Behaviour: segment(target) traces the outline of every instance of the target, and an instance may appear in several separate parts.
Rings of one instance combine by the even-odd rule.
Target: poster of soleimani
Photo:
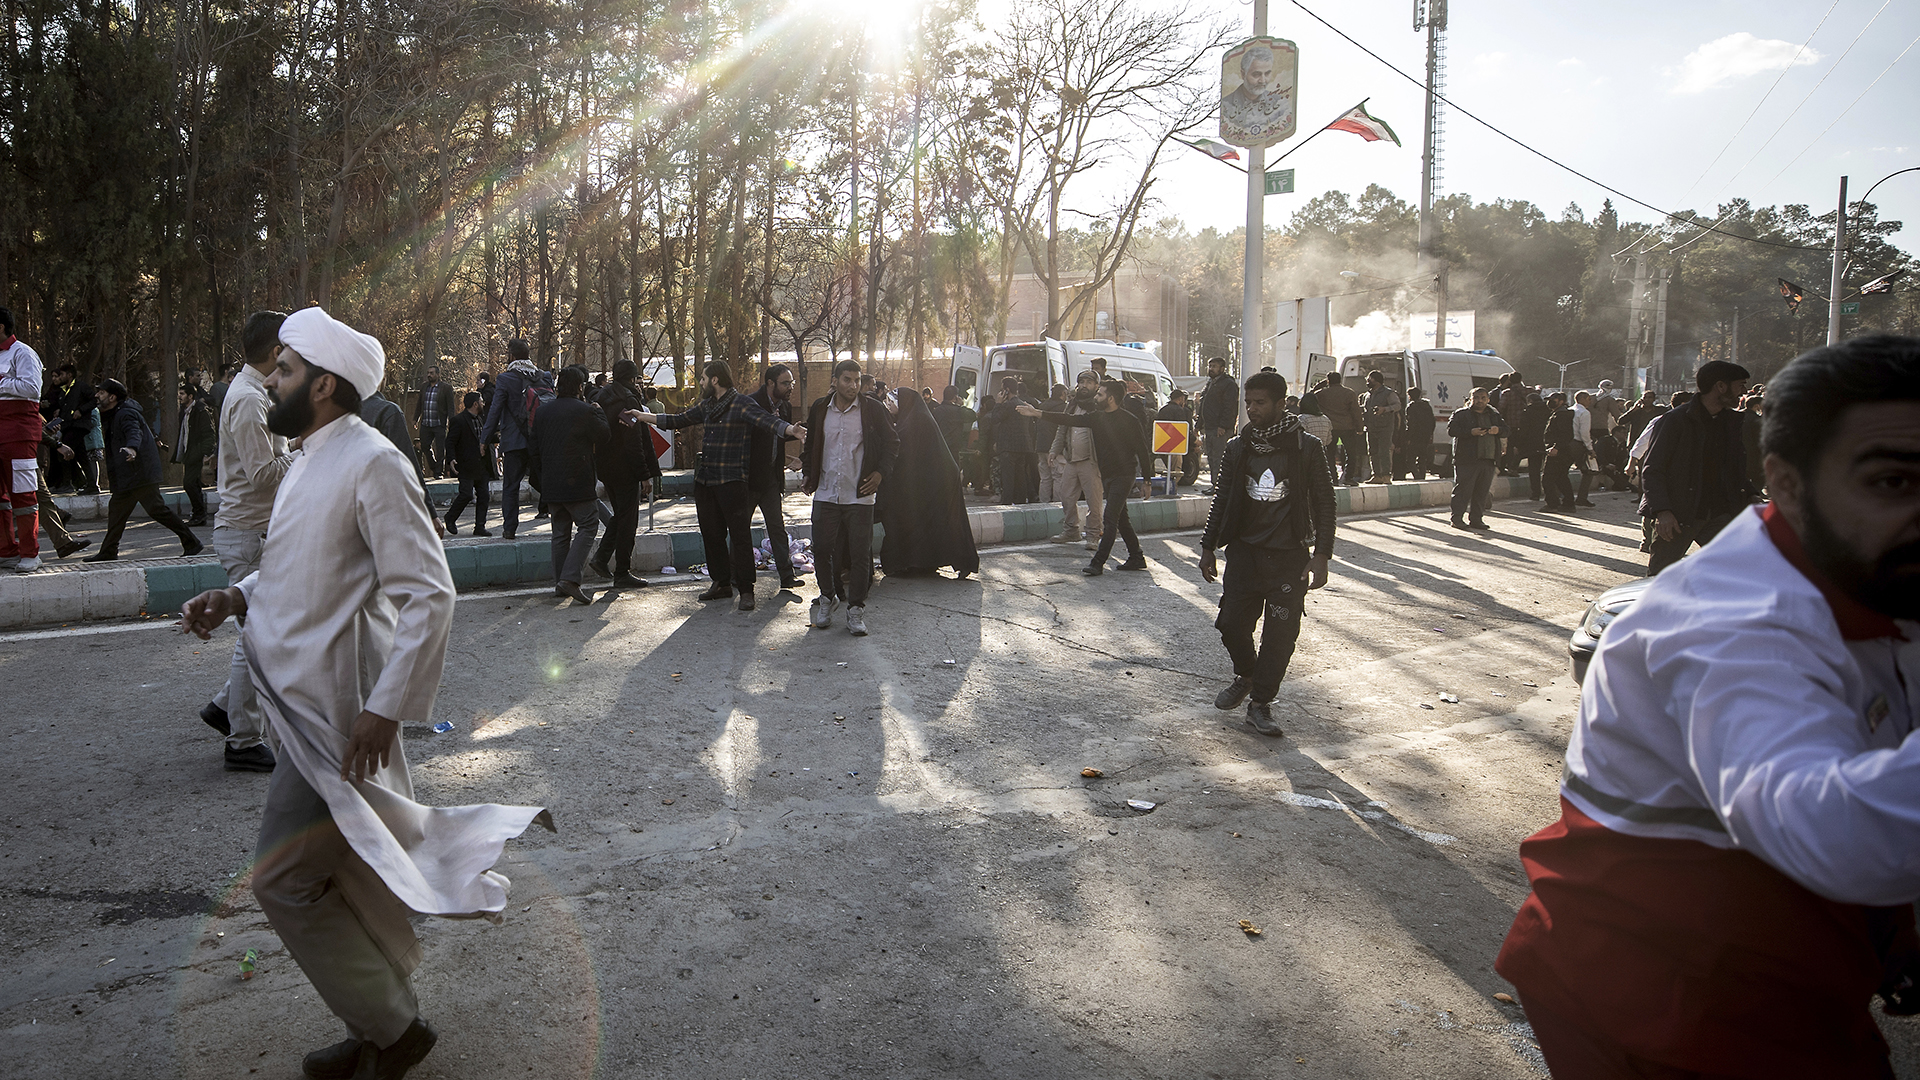
[[[1270,37],[1254,37],[1227,51],[1223,58],[1220,134],[1223,142],[1244,147],[1267,147],[1292,136],[1296,129],[1295,107],[1298,69],[1298,50],[1294,42]]]

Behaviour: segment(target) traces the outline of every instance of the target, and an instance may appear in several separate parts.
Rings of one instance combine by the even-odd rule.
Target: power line
[[[1436,91],[1434,97],[1456,111],[1517,146],[1557,167],[1633,204],[1639,205],[1664,217],[1682,224],[1705,228],[1733,238],[1769,246],[1793,250],[1826,251],[1826,246],[1789,244],[1731,233],[1709,226],[1701,226],[1697,218],[1685,218],[1628,194],[1560,161],[1522,141],[1448,99]],[[1366,47],[1297,0],[1289,0],[1294,6],[1395,73],[1425,91],[1425,84]]]
[[[1781,175],[1830,132],[1848,112],[1859,103],[1884,76],[1920,42],[1918,35],[1847,107],[1840,112],[1828,126],[1787,163],[1773,179],[1768,182],[1769,187]]]

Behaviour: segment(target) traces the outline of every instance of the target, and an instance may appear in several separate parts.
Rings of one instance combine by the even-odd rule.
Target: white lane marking
[[[1278,792],[1275,797],[1280,801],[1303,808],[1334,810],[1344,813],[1353,813],[1364,819],[1382,823],[1407,833],[1436,846],[1445,846],[1456,842],[1457,838],[1446,834],[1420,830],[1393,819],[1383,812],[1378,810],[1351,808],[1337,801],[1299,794],[1295,792]]]

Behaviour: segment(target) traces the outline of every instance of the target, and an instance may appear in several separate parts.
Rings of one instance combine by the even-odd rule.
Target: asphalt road
[[[870,605],[871,637],[806,629],[803,597],[786,594],[749,615],[697,604],[688,580],[580,608],[528,591],[462,596],[438,712],[452,733],[404,732],[422,801],[541,803],[561,825],[510,843],[502,869],[514,882],[505,924],[423,920],[427,958],[414,980],[442,1042],[415,1077],[1539,1077],[1521,1008],[1500,1003],[1492,959],[1526,887],[1515,846],[1556,815],[1555,788],[1575,699],[1564,639],[1589,599],[1644,566],[1625,497],[1575,519],[1496,511],[1492,535],[1456,533],[1439,510],[1343,520],[1332,585],[1312,596],[1295,664],[1276,709],[1288,735],[1265,740],[1210,703],[1231,672],[1210,624],[1219,589],[1198,580],[1193,534],[1149,538],[1150,573],[1082,578],[1083,549],[1042,545],[991,552],[977,580],[881,580]],[[10,1077],[298,1077],[301,1054],[343,1036],[253,903],[245,878],[267,778],[221,772],[219,741],[194,716],[225,675],[229,636],[202,645],[164,629],[100,627],[47,636],[0,634],[8,691],[0,785],[0,1016]],[[1888,1028],[1912,1078],[1914,1023]],[[238,977],[247,948],[261,956],[256,978]]]

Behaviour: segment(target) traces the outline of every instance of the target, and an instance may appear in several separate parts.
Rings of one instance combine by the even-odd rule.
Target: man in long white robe
[[[496,914],[505,906],[507,880],[491,870],[507,840],[546,814],[541,808],[488,805],[436,808],[416,804],[398,734],[400,723],[429,721],[442,673],[454,601],[453,583],[412,465],[391,442],[357,416],[361,388],[373,391],[385,369],[380,343],[311,307],[288,317],[281,330],[282,349],[266,385],[276,402],[269,426],[298,440],[300,454],[278,488],[260,568],[233,587],[196,596],[183,609],[183,627],[203,638],[228,615],[247,615],[246,646],[254,683],[282,751],[269,793],[252,876],[254,894],[283,942],[351,1037],[307,1057],[308,1077],[401,1076],[430,1050],[437,1036],[422,1019],[407,978],[423,955],[407,918],[411,912],[456,917]]]

